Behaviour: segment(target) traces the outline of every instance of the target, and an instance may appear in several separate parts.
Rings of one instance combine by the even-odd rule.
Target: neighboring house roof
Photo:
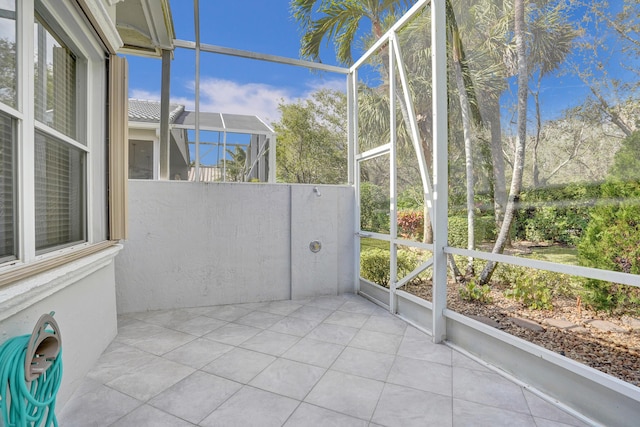
[[[238,133],[255,134],[269,134],[275,132],[259,118],[253,115],[245,115],[222,113],[200,112],[200,120],[199,125],[202,130],[225,131]],[[160,102],[135,99],[129,99],[129,122],[135,122],[160,123]],[[191,129],[195,129],[195,118],[196,116],[194,111],[185,110],[185,106],[180,104],[170,104],[169,122],[179,128]]]
[[[259,118],[253,115],[244,115],[224,113],[220,113],[200,112],[200,129],[213,130],[252,134],[264,134],[273,133],[273,130]],[[196,115],[194,111],[185,111],[176,119],[175,124],[179,125],[183,125],[189,128],[195,128],[195,119]]]
[[[223,172],[223,168],[218,166],[199,166],[199,182],[207,182],[222,181]],[[191,167],[188,172],[188,181],[195,181],[195,167]]]
[[[129,121],[134,122],[139,122],[160,123],[160,110],[161,104],[157,101],[152,101],[133,99],[129,99],[129,109],[128,113]],[[169,122],[174,123],[177,118],[184,112],[184,105],[176,104],[170,104],[169,107],[170,112],[169,115]]]

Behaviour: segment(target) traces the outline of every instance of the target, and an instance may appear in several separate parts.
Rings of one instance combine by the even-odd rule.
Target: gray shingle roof
[[[272,133],[274,131],[256,116],[252,115],[244,115],[221,113],[200,112],[200,123],[201,129],[237,132],[256,134]],[[129,99],[129,122],[137,122],[160,123],[160,101],[148,101],[136,99]],[[170,108],[169,123],[192,129],[195,128],[195,118],[196,116],[194,111],[185,110],[185,106],[180,104],[170,104]]]
[[[129,112],[128,110],[129,121],[136,122],[147,122],[156,123],[160,121],[160,102],[135,99],[129,99]],[[169,107],[170,112],[169,115],[169,120],[172,124],[178,116],[184,111],[185,106],[178,104],[170,104]]]

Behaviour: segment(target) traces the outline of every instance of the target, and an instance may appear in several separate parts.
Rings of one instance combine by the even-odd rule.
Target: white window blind
[[[47,132],[48,127],[70,138],[74,143],[77,135],[76,59],[73,53],[49,31],[36,15],[34,49],[35,75],[35,119],[47,126],[35,132],[35,225],[36,237],[35,248],[37,253],[86,241],[86,170],[86,153],[70,142],[51,135]]]
[[[4,261],[15,258],[16,251],[15,226],[15,170],[14,166],[15,162],[15,129],[14,120],[9,116],[0,112],[0,261]]]
[[[35,68],[35,107],[36,119],[42,123],[72,138],[76,138],[76,59],[72,52],[68,49],[51,34],[42,23],[35,21],[35,50],[34,54]]]
[[[40,251],[55,247],[72,244],[85,240],[85,187],[84,183],[85,169],[85,153],[77,148],[38,131],[35,137],[35,160],[36,250]]]

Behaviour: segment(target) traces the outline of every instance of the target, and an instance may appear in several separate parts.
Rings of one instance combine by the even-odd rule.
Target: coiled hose
[[[25,376],[25,359],[28,345],[31,335],[24,335],[9,339],[0,348],[0,407],[5,427],[23,427],[32,426],[37,427],[41,425],[48,427],[52,425],[57,427],[58,423],[55,414],[55,405],[56,397],[62,378],[62,349],[47,370],[31,382],[28,388]]]

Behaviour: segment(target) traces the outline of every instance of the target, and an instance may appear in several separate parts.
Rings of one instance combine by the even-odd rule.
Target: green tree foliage
[[[636,131],[624,140],[622,145],[615,155],[613,164],[611,170],[611,175],[616,179],[622,181],[640,182],[640,131]]]
[[[344,64],[349,65],[353,62],[352,53],[355,37],[361,27],[363,21],[369,21],[371,25],[371,32],[378,38],[384,33],[383,28],[385,19],[390,15],[400,15],[411,2],[406,0],[291,0],[291,8],[293,17],[300,25],[303,36],[301,42],[301,53],[303,57],[318,60],[320,55],[320,50],[323,41],[333,40],[335,46],[337,59]]]
[[[363,182],[360,186],[360,214],[361,224],[360,226],[362,230],[377,232],[388,233],[390,225],[389,220],[389,197],[383,188],[377,185],[367,182]]]
[[[226,167],[227,179],[230,181],[242,182],[245,181],[245,176],[247,172],[246,157],[246,152],[241,146],[236,146],[235,150],[227,149],[227,153],[231,158],[226,161]]]
[[[347,182],[347,164],[346,95],[338,91],[328,90],[320,90],[304,101],[289,103],[282,102],[279,106],[281,117],[280,121],[273,124],[277,137],[276,151],[278,160],[276,173],[278,181],[293,183],[338,184]]]
[[[16,78],[16,58],[15,43],[6,39],[0,39],[0,102],[2,102],[13,106],[15,102]]]
[[[578,248],[579,263],[586,266],[640,275],[640,177],[638,173],[640,166],[640,157],[637,150],[640,145],[640,132],[636,131],[624,140],[622,147],[615,156],[610,178],[602,187],[602,197],[591,213],[591,219]],[[636,288],[593,280],[587,280],[585,284],[586,294],[586,301],[598,309],[613,310],[623,308],[629,303],[637,305],[640,300],[640,290]]]

